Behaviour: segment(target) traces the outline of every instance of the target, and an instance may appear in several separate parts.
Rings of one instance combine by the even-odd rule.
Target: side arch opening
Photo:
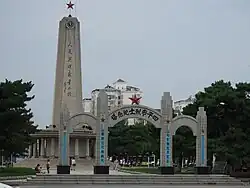
[[[176,131],[174,136],[173,134],[173,155],[172,155],[174,163],[178,172],[185,171],[194,171],[194,169],[196,158],[196,136],[194,136],[192,131],[190,127],[186,126],[180,126]]]

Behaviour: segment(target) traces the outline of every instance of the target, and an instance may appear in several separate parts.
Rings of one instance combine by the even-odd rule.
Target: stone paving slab
[[[95,174],[93,172],[93,170],[78,169],[75,171],[71,171],[70,174],[75,175],[91,175]],[[125,172],[118,171],[114,170],[110,170],[109,173],[109,175],[133,175],[133,174]],[[51,171],[50,169],[50,174],[54,175],[58,173],[57,172],[56,169],[52,169]],[[45,174],[47,174],[46,171]]]
[[[190,186],[182,186],[174,185],[176,186],[166,185],[129,185],[129,188],[174,188],[172,187],[177,188],[228,188],[231,186],[219,186],[213,185],[199,186],[201,185],[195,186],[196,185]],[[31,186],[20,186],[20,188],[68,188],[69,186],[69,185],[63,185],[59,184],[61,185],[49,185]],[[107,185],[70,185],[70,187],[71,188],[107,188]],[[128,185],[108,185],[108,188],[128,188]],[[232,186],[235,188],[250,188],[250,186]]]

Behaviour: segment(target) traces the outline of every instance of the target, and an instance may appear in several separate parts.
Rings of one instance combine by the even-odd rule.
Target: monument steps
[[[38,175],[35,177],[27,180],[27,184],[33,184],[31,185],[42,184],[83,184],[87,185],[98,184],[102,185],[105,184],[141,184],[146,185],[150,184],[169,185],[232,185],[230,186],[244,185],[244,183],[239,180],[233,178],[228,176],[220,175],[186,175],[188,176],[180,175]]]

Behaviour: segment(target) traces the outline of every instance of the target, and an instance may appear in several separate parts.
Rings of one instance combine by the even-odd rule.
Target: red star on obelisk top
[[[73,9],[74,4],[70,1],[71,2],[67,3],[67,9]]]
[[[139,105],[140,101],[140,99],[143,97],[138,97],[135,95],[134,95],[128,99],[132,100],[131,101],[133,106],[133,104]]]

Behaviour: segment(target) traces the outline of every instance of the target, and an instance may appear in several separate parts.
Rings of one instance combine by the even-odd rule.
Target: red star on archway
[[[67,7],[68,5],[67,9],[73,9],[74,4],[70,1],[71,2],[67,3]]]
[[[133,106],[133,104],[139,105],[140,101],[140,99],[143,97],[138,97],[137,99],[136,95],[134,95],[128,99],[132,100],[131,101]]]

